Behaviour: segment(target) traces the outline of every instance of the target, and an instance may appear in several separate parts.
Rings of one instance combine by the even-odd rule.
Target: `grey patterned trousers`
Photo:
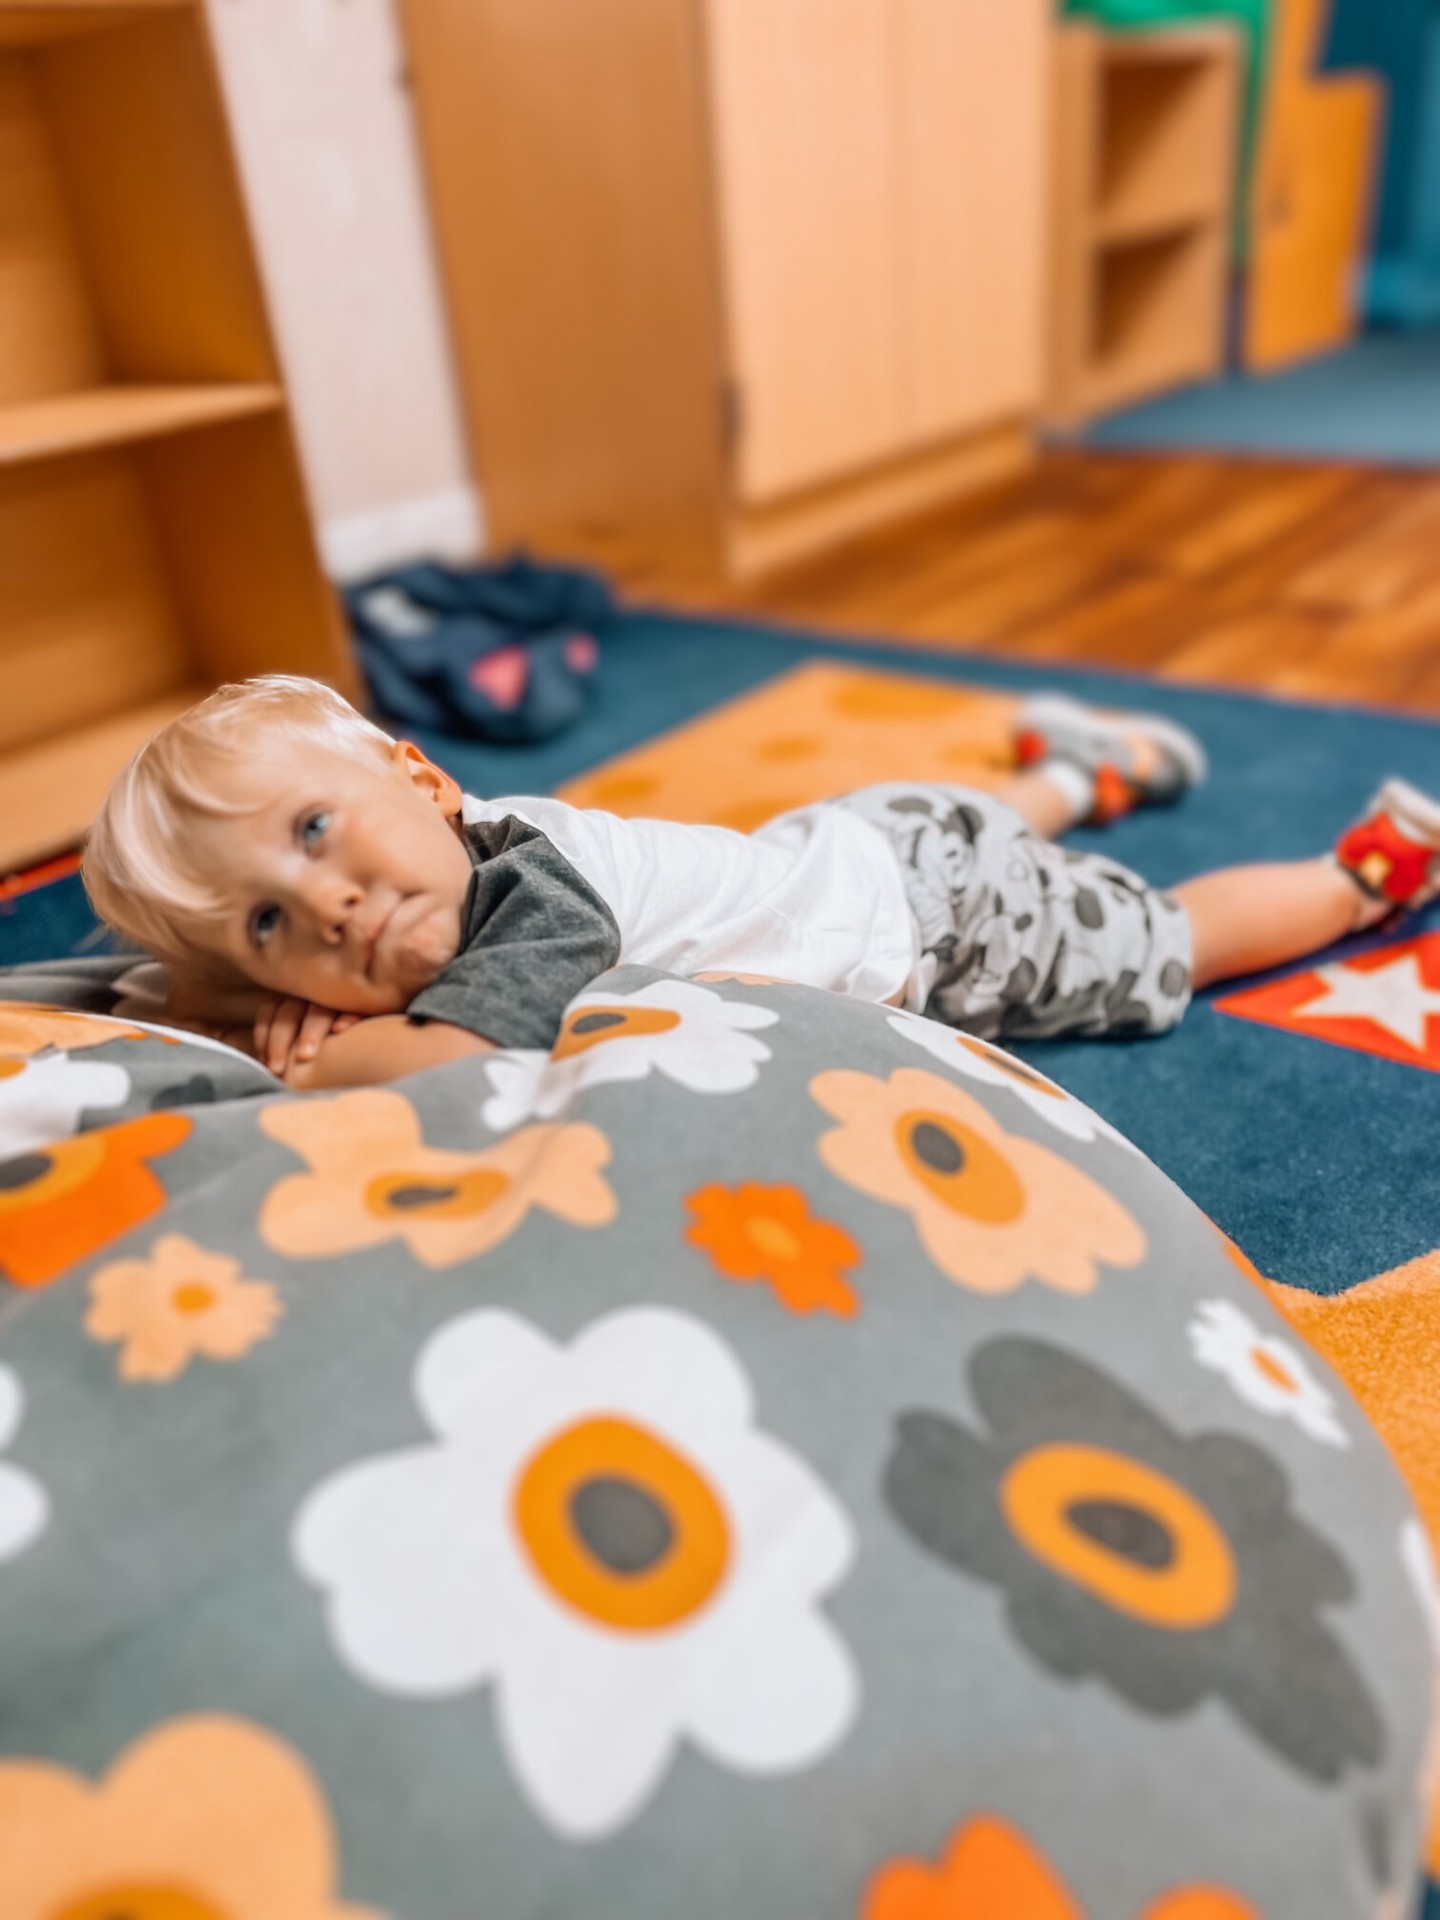
[[[885,833],[896,851],[933,979],[924,1011],[938,1020],[984,1037],[1116,1036],[1160,1033],[1178,1023],[1191,997],[1192,934],[1188,916],[1176,900],[1105,856],[1068,850],[1035,834],[1011,807],[985,792],[957,786],[894,783],[858,790],[840,800]]]

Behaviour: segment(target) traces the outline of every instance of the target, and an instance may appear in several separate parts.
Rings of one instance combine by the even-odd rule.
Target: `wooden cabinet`
[[[1043,381],[1044,226],[1047,195],[1049,8],[1024,1],[974,5],[948,0],[887,0],[898,43],[900,94],[896,125],[899,144],[900,282],[904,323],[902,355],[902,419],[906,436],[922,441],[1002,418],[1024,418],[1036,407]]]
[[[1020,464],[1042,392],[1048,6],[1045,0],[531,0],[403,0],[423,139],[475,456],[497,538],[574,549],[599,531],[707,543],[739,574],[775,563]]]
[[[156,728],[224,678],[281,669],[318,675],[350,690],[351,670],[332,594],[321,576],[198,5],[183,0],[0,0],[0,866],[46,855],[78,839],[123,760]]]
[[[891,122],[890,0],[725,0],[705,9],[718,222],[730,378],[741,410],[735,449],[735,484],[742,501],[773,498],[889,454],[900,437],[901,291],[898,280],[898,184]]]

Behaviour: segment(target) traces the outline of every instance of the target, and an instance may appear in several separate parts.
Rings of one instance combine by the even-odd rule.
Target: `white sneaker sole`
[[[1407,835],[1421,845],[1428,845],[1440,853],[1440,802],[1402,779],[1392,777],[1384,783],[1372,802],[1370,812],[1386,812]]]
[[[1161,716],[1146,712],[1125,712],[1094,708],[1063,694],[1039,694],[1021,703],[1018,726],[1044,733],[1056,728],[1072,728],[1104,736],[1122,744],[1127,735],[1139,734],[1173,757],[1184,773],[1188,785],[1198,786],[1208,777],[1208,760],[1201,742],[1184,727]]]

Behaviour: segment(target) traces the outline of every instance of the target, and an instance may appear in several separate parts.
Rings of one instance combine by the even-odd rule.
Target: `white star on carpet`
[[[1427,986],[1420,974],[1418,958],[1413,952],[1383,966],[1361,970],[1339,962],[1317,968],[1317,977],[1325,984],[1325,993],[1292,1009],[1292,1017],[1309,1020],[1347,1018],[1368,1020],[1418,1052],[1426,1051],[1428,1017],[1440,1017],[1440,991]]]

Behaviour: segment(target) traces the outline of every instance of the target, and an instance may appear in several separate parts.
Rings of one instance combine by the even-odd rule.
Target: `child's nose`
[[[363,890],[343,876],[317,874],[308,889],[310,906],[322,939],[327,945],[336,946],[343,944],[347,928],[363,898]]]

